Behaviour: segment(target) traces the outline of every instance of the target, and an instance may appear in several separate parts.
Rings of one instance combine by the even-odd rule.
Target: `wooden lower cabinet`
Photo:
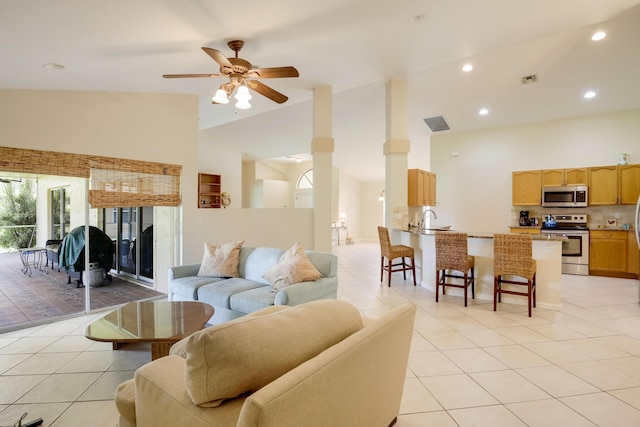
[[[628,236],[630,232],[618,230],[593,230],[590,232],[589,275],[629,278],[637,278],[638,274],[637,269],[637,262],[629,259],[631,251],[629,246],[631,242]]]
[[[628,231],[628,267],[627,269],[630,274],[635,274],[637,278],[640,274],[640,250],[637,243],[634,231]]]

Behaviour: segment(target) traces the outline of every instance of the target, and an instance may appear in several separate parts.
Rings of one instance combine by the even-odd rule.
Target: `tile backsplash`
[[[588,224],[589,228],[598,228],[601,226],[607,226],[608,219],[615,219],[616,223],[615,228],[622,228],[624,224],[629,224],[632,229],[634,228],[635,205],[616,205],[614,206],[591,206],[584,208],[544,208],[537,206],[518,207],[516,206],[512,207],[511,218],[511,225],[517,226],[521,210],[529,211],[529,218],[538,217],[541,225],[545,215],[551,214],[555,215],[562,214],[588,214]],[[619,218],[616,218],[616,213],[618,213]]]

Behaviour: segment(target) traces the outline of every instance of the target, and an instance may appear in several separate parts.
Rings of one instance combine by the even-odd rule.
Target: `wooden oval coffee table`
[[[114,351],[123,343],[150,342],[151,346],[152,360],[168,355],[171,345],[185,337],[203,328],[214,313],[214,308],[206,303],[189,301],[172,302],[166,301],[141,301],[129,303],[93,322],[85,329],[85,336],[92,340],[104,342],[112,342]]]

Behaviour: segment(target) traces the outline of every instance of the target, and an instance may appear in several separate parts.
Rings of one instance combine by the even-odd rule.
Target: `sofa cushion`
[[[241,292],[232,295],[229,302],[230,306],[230,309],[238,312],[247,314],[274,305],[276,293],[273,291],[271,286],[265,285],[264,286]]]
[[[239,254],[243,241],[223,244],[219,246],[214,246],[204,242],[204,253],[198,276],[219,277],[238,277],[239,273]]]
[[[191,300],[198,301],[198,289],[203,286],[220,281],[225,280],[224,278],[204,277],[192,276],[188,276],[172,280],[170,286],[170,293],[177,295],[183,298],[187,298]]]
[[[354,306],[344,301],[334,300],[318,300],[262,316],[247,316],[199,331],[188,337],[186,344],[186,377],[187,391],[194,404],[209,407],[219,406],[223,400],[232,398],[247,392],[254,392],[295,367],[362,328],[362,317]]]
[[[278,262],[265,273],[262,277],[270,282],[276,291],[284,287],[297,283],[316,280],[323,276],[314,266],[309,259],[300,243],[296,242],[293,246],[282,255]]]
[[[324,277],[329,277],[337,275],[337,258],[334,254],[326,252],[316,251],[311,251],[307,250],[305,252],[311,262],[322,275]]]
[[[249,253],[240,268],[240,276],[250,280],[266,284],[270,284],[267,280],[262,277],[267,270],[277,263],[280,258],[285,251],[283,249],[264,247],[258,247]]]
[[[242,278],[230,278],[217,281],[213,283],[202,286],[198,289],[198,300],[207,303],[216,307],[230,308],[230,299],[232,295],[242,292],[250,290],[255,288],[264,287],[270,290],[270,286],[260,283]]]

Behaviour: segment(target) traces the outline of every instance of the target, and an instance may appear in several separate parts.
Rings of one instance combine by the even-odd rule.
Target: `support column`
[[[332,154],[334,150],[334,139],[332,135],[332,86],[322,86],[314,89],[313,108],[313,137],[311,145],[311,151],[313,158],[314,220],[314,250],[331,252],[332,193]]]
[[[410,142],[408,138],[408,85],[406,80],[392,79],[386,84],[386,97],[385,120],[386,141],[383,147],[383,153],[385,157],[385,225],[388,229],[393,227],[394,207],[407,207],[408,199],[408,178],[407,174],[408,166],[408,153],[410,149]]]

